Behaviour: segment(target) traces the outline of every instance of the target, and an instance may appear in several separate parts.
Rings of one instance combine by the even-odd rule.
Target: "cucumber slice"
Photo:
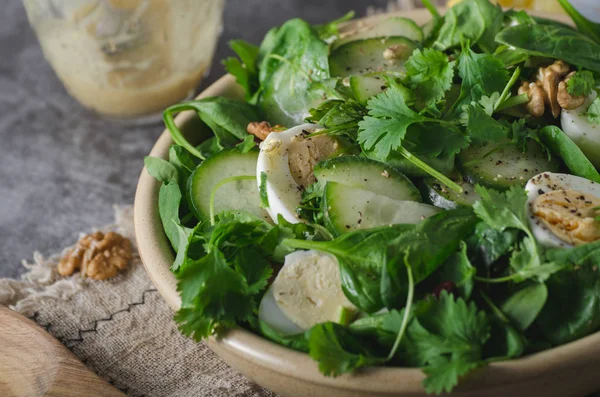
[[[341,38],[335,41],[332,45],[332,49],[335,49],[349,42],[364,39],[380,37],[402,36],[417,42],[422,42],[424,39],[424,34],[422,30],[413,20],[402,17],[390,17],[377,23],[376,25],[368,26],[346,34]]]
[[[362,189],[349,186],[334,182],[327,182],[324,191],[323,203],[325,210],[325,221],[327,225],[334,233],[338,235],[359,229],[365,229],[394,224],[415,224],[441,211],[433,206],[413,201],[394,200],[386,196]]]
[[[418,190],[406,176],[395,169],[382,163],[362,157],[354,156],[343,156],[320,162],[314,169],[314,173],[318,181],[323,183],[328,182],[334,182],[348,186],[362,189],[397,200],[403,200],[421,202],[422,198]]]
[[[449,189],[433,178],[427,178],[423,180],[423,185],[424,195],[434,206],[445,209],[454,209],[460,206],[471,206],[481,198],[475,190],[475,186],[464,179],[454,175],[449,178],[463,188],[463,193],[457,193]]]
[[[369,99],[387,89],[387,83],[382,74],[378,73],[374,73],[369,75],[353,76],[350,77],[350,87],[355,98],[360,104],[366,105]]]
[[[259,151],[253,151],[246,153],[241,153],[236,150],[224,150],[201,163],[193,172],[189,180],[189,195],[193,211],[198,219],[208,219],[210,215],[210,198],[213,190],[217,184],[227,178],[238,176],[255,176]],[[214,213],[230,210],[242,210],[264,219],[271,220],[265,210],[261,208],[261,203],[256,180],[240,180],[227,183],[217,189],[214,202]]]
[[[412,53],[418,46],[417,43],[404,37],[391,37],[387,38],[376,38],[353,41],[345,44],[335,50],[329,56],[330,72],[332,76],[347,77],[353,75],[359,75],[385,71],[404,72],[404,63]],[[388,49],[392,50],[395,56],[391,59],[386,59],[384,52],[387,56]]]
[[[482,146],[472,146],[462,151],[459,156],[459,160],[465,173],[473,183],[478,183],[497,188],[507,188],[513,185],[519,185],[524,186],[530,178],[542,172],[557,172],[559,167],[557,163],[549,161],[547,155],[537,143],[529,140],[524,154],[516,145],[508,144],[499,144],[489,143]]]

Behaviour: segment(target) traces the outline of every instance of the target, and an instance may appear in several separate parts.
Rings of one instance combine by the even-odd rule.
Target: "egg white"
[[[552,173],[547,172],[536,175],[527,182],[526,189],[528,198],[527,203],[527,213],[531,230],[534,236],[540,245],[547,247],[573,247],[559,238],[549,229],[533,214],[532,209],[533,202],[541,195],[552,191],[561,190],[576,190],[589,195],[600,197],[600,184],[584,178],[568,174]]]
[[[304,134],[303,130],[312,133],[321,126],[313,124],[304,124],[292,128],[282,132],[272,133],[262,142],[260,152],[257,163],[257,178],[259,189],[261,184],[261,174],[265,172],[267,177],[266,184],[266,193],[269,205],[266,209],[272,219],[276,224],[278,215],[282,215],[285,220],[291,223],[300,223],[301,219],[295,211],[301,202],[301,195],[302,189],[294,179],[289,168],[289,148],[295,136]]]
[[[590,105],[597,98],[597,93],[593,92],[586,100],[582,106],[573,110],[562,110],[561,115],[561,126],[563,130],[583,152],[594,165],[595,167],[600,168],[600,125],[593,124],[589,122],[586,113]]]

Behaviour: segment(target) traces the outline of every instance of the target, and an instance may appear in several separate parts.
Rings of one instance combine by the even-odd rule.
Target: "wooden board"
[[[4,397],[121,397],[126,396],[88,369],[63,345],[32,321],[5,307],[0,307],[0,395]]]

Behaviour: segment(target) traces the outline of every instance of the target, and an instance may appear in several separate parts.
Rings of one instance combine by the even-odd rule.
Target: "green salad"
[[[486,364],[528,355],[580,339],[600,330],[600,101],[596,91],[600,84],[600,25],[587,20],[565,0],[559,0],[576,27],[502,8],[483,0],[465,0],[441,15],[429,1],[422,1],[433,16],[423,27],[404,17],[386,17],[373,24],[344,24],[353,14],[317,27],[295,18],[269,31],[259,47],[238,39],[230,43],[237,56],[223,62],[245,92],[245,98],[210,97],[168,107],[163,116],[173,140],[167,160],[149,157],[145,161],[148,172],[162,183],[158,200],[159,215],[176,256],[171,268],[177,278],[182,305],[175,318],[182,332],[199,340],[239,326],[289,348],[309,353],[325,376],[334,376],[368,366],[419,367],[425,372],[424,389],[433,394],[451,391],[466,374]],[[194,110],[204,126],[185,138],[173,120],[175,113]]]

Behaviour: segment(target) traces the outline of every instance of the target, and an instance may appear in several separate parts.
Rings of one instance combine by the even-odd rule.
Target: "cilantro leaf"
[[[440,51],[435,50],[431,48],[427,48],[422,51],[418,49],[415,50],[405,64],[406,70],[406,75],[405,84],[410,88],[415,90],[418,101],[426,107],[434,105],[444,98],[445,92],[451,88],[454,75],[455,61],[449,62],[447,55]]]
[[[500,143],[506,140],[511,130],[507,126],[491,117],[482,107],[477,104],[472,104],[462,108],[466,110],[461,117],[466,126],[468,135],[475,141]]]
[[[319,363],[319,369],[324,375],[335,376],[349,372],[362,367],[375,365],[385,362],[385,358],[372,355],[372,351],[362,338],[355,335],[347,328],[338,324],[329,322],[316,325],[308,331],[308,339],[309,355]]]
[[[480,101],[485,96],[490,96],[497,92],[502,92],[509,81],[509,75],[502,62],[494,56],[489,54],[477,54],[469,48],[464,48],[458,59],[458,69],[459,75],[462,79],[461,94],[454,108],[458,110],[462,109],[463,105],[469,104]]]
[[[457,383],[460,376],[481,365],[483,360],[482,353],[483,347],[490,336],[490,326],[485,312],[479,311],[474,302],[468,303],[461,298],[456,299],[445,291],[442,291],[439,300],[424,301],[415,311],[415,318],[408,327],[406,335],[406,342],[407,355],[411,356],[414,364],[425,366],[423,370],[428,377],[423,381],[427,392],[439,394],[445,391],[450,392]]]
[[[410,92],[405,87],[398,84],[393,84],[388,89],[369,100],[367,107],[369,111],[368,115],[359,124],[358,142],[360,143],[364,150],[373,150],[378,157],[385,158],[394,150],[399,148],[409,126],[419,122],[423,122],[429,120],[409,108],[407,102],[411,102]]]
[[[595,81],[593,73],[589,71],[585,70],[580,70],[573,75],[567,82],[567,91],[570,95],[575,96],[586,96],[590,95],[593,90],[595,86]]]
[[[600,125],[600,95],[599,97],[595,99],[589,107],[586,113],[589,122],[592,124]]]
[[[177,288],[181,295],[182,305],[175,318],[184,334],[199,340],[208,336],[222,328],[234,327],[237,323],[253,321],[256,304],[254,297],[264,289],[272,273],[266,254],[260,246],[262,240],[272,227],[263,220],[242,212],[228,212],[219,215],[218,223],[213,227],[196,227],[189,238],[196,238],[203,243],[204,253],[197,259],[193,259],[189,254],[180,266],[176,276],[178,280]]]
[[[550,250],[546,252],[546,256],[549,261],[555,262],[565,266],[569,265],[582,266],[592,266],[600,263],[600,241],[594,242],[575,247],[566,249],[560,248]]]
[[[476,214],[491,227],[501,232],[508,228],[514,228],[525,232],[530,233],[526,212],[527,195],[524,189],[518,186],[514,186],[504,193],[491,189],[487,189],[482,186],[478,185],[475,190],[483,198],[472,205]]]
[[[515,185],[505,192],[499,192],[492,189],[487,189],[478,185],[476,189],[482,199],[473,205],[474,211],[486,224],[500,232],[510,229],[516,229],[525,233],[526,235],[512,254],[510,260],[510,266],[514,274],[499,280],[521,282],[534,277],[540,282],[545,281],[548,277],[562,268],[560,264],[549,262],[545,262],[540,249],[530,229],[526,213],[527,195],[524,189]]]

